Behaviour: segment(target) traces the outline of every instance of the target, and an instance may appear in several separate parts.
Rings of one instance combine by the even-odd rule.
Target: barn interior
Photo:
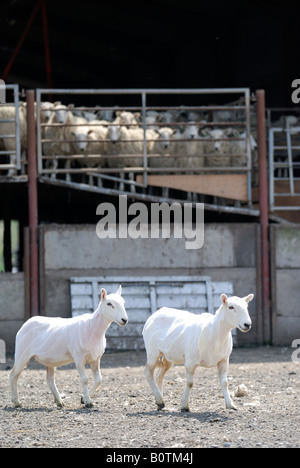
[[[266,89],[266,106],[279,107],[290,106],[291,83],[298,75],[300,62],[296,59],[299,48],[298,19],[293,8],[280,0],[272,1],[229,1],[225,3],[219,0],[207,2],[201,1],[155,0],[146,5],[138,1],[116,2],[86,0],[83,6],[67,0],[61,1],[54,0],[46,2],[47,31],[45,31],[41,10],[36,13],[7,77],[7,82],[19,84],[26,89],[39,87],[70,88],[201,88],[249,87],[253,90]],[[3,73],[7,66],[38,2],[34,0],[4,0],[1,4],[0,33],[1,37],[0,56],[0,66]],[[45,53],[44,36],[48,34],[51,70],[46,70],[47,59]]]
[[[250,105],[256,111],[255,90],[264,90],[267,110],[273,109],[273,120],[279,119],[283,112],[299,117],[299,107],[291,100],[293,79],[300,78],[298,18],[293,7],[279,0],[271,1],[246,0],[242,2],[214,0],[209,2],[200,1],[154,0],[149,4],[134,1],[116,2],[86,0],[83,4],[69,1],[25,0],[3,0],[1,4],[0,27],[0,76],[7,85],[19,84],[19,100],[25,101],[27,89],[46,89],[89,90],[93,89],[126,90],[138,89],[151,90],[167,89],[171,90],[218,89],[250,89]],[[76,186],[76,174],[71,185],[63,174],[55,178],[39,177],[37,182],[38,196],[38,223],[46,233],[48,225],[96,225],[99,218],[96,214],[96,207],[103,202],[118,203],[118,193],[112,180],[104,184],[105,190],[97,189],[96,185],[89,189]],[[7,177],[7,173],[0,171],[0,272],[23,272],[26,267],[24,260],[26,241],[24,230],[29,223],[28,181],[26,171],[15,177]],[[251,225],[251,236],[259,223],[260,209],[257,185],[252,188],[251,199],[231,203],[215,202],[216,197],[206,193],[202,198],[187,198],[180,189],[170,188],[167,196],[157,187],[146,194],[138,188],[134,194],[127,185],[129,204],[141,199],[149,208],[151,201],[200,201],[206,204],[205,223],[215,225]],[[77,106],[140,106],[140,97],[124,95],[119,96],[84,94],[59,94],[44,92],[43,99],[53,101],[58,98],[66,105],[71,103]],[[212,96],[154,94],[148,100],[152,106],[228,106],[229,98],[221,93]],[[293,188],[293,196],[285,199],[296,209],[271,213],[268,223],[298,223],[300,210],[299,181],[289,179],[283,181],[280,189],[283,193],[288,185]],[[296,154],[293,176],[298,177],[300,157]],[[260,247],[253,247],[252,257],[258,259]],[[244,257],[238,248],[237,263],[241,260],[244,268]],[[252,259],[259,274],[260,264]],[[259,245],[259,231],[255,231],[256,239]],[[286,166],[278,170],[286,175]],[[64,292],[67,304],[69,292]],[[66,305],[66,315],[70,312]]]
[[[6,0],[1,3],[0,32],[0,69],[6,83],[18,83],[21,90],[40,88],[221,88],[247,87],[254,92],[257,88],[266,90],[266,107],[291,107],[291,83],[299,74],[299,63],[296,59],[300,44],[297,25],[297,17],[293,8],[279,1],[210,2],[194,1],[154,1],[149,5],[133,1],[112,3],[107,1],[97,2],[89,0],[82,5],[68,1]],[[63,216],[66,222],[78,221],[79,208],[72,210],[70,200],[76,200],[76,195],[70,190],[60,192],[56,187],[40,187],[41,216],[52,222]],[[94,203],[94,198],[100,199],[98,195],[80,193],[80,197],[87,197],[86,207]],[[83,214],[82,222],[95,222],[94,213],[88,211]],[[207,215],[222,221],[224,215],[214,212]],[[26,197],[20,197],[25,202],[20,212],[26,212]],[[172,104],[179,105],[183,103],[173,99]],[[222,105],[222,96],[215,99]],[[14,192],[23,191],[14,185]],[[160,105],[159,95],[154,104]],[[13,217],[15,203],[11,203]],[[86,106],[90,100],[85,95]],[[7,186],[1,185],[1,192]]]

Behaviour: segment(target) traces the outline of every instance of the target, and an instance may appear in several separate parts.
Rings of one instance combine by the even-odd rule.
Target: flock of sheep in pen
[[[67,106],[59,102],[42,102],[40,106],[40,121],[43,164],[43,168],[55,177],[59,169],[63,169],[67,180],[71,180],[69,172],[74,165],[83,168],[107,168],[114,169],[129,168],[142,168],[144,164],[143,154],[146,147],[148,168],[180,168],[184,171],[195,170],[203,168],[247,168],[247,143],[244,120],[240,125],[230,125],[234,111],[214,111],[213,122],[208,122],[208,115],[200,111],[183,109],[161,111],[147,110],[143,119],[140,112],[102,108],[97,107],[93,109],[76,107],[72,105]],[[13,119],[15,111],[13,106],[0,106],[0,149],[13,152],[15,148],[15,138],[1,139],[1,135],[15,132],[13,122],[5,122],[5,119]],[[26,103],[20,103],[19,111],[21,151],[26,152]],[[251,151],[256,149],[256,141],[251,136]],[[10,161],[12,165],[15,159],[12,153]],[[218,120],[222,125],[217,125]]]

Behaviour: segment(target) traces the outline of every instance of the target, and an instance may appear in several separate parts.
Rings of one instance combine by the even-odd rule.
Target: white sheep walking
[[[145,374],[150,387],[153,391],[158,409],[164,408],[165,404],[163,398],[163,378],[173,364],[185,364],[187,381],[181,404],[181,411],[189,411],[189,402],[190,392],[192,388],[195,369],[199,366],[208,368],[217,366],[221,385],[227,409],[237,409],[229,395],[227,383],[227,373],[230,355],[232,351],[232,339],[231,330],[236,327],[245,332],[250,330],[252,323],[248,311],[248,304],[255,296],[251,294],[243,298],[235,297],[227,298],[226,294],[221,294],[222,304],[215,315],[207,313],[197,315],[185,311],[164,307],[148,318],[143,330],[143,334],[147,355],[147,363],[145,369]],[[159,366],[158,377],[154,380],[154,370]]]
[[[101,300],[98,307],[94,313],[71,318],[54,318],[38,316],[28,320],[19,331],[16,338],[15,364],[10,374],[12,401],[15,407],[21,406],[18,395],[17,382],[22,371],[32,357],[47,367],[47,382],[58,408],[64,406],[62,399],[56,386],[54,376],[55,368],[74,362],[79,373],[84,393],[82,400],[86,407],[93,407],[91,398],[99,387],[101,383],[100,364],[100,359],[105,350],[106,344],[105,332],[113,321],[121,326],[127,325],[128,319],[124,305],[121,285],[116,293],[107,295],[106,289],[101,289]],[[89,363],[93,372],[95,383],[89,391],[88,387],[88,379],[85,367],[85,363]]]

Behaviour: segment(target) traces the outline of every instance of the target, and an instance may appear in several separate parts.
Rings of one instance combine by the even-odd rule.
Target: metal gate
[[[272,212],[277,211],[291,211],[300,210],[300,162],[299,158],[300,150],[300,127],[292,127],[287,123],[285,127],[281,128],[269,128],[269,187],[270,209]]]
[[[135,198],[154,197],[153,193],[148,193],[148,187],[158,187],[166,189],[161,195],[167,198],[166,193],[171,189],[235,200],[240,203],[229,207],[238,212],[243,209],[241,202],[250,211],[252,207],[252,169],[250,119],[250,90],[246,88],[219,89],[36,89],[37,109],[37,145],[39,181],[85,190],[115,195],[128,192]],[[77,118],[67,121],[51,119],[44,122],[42,105],[49,96],[65,100],[56,105]],[[121,141],[108,136],[119,126],[140,130],[140,137],[130,135]],[[198,149],[200,144],[221,146],[225,143],[236,144],[237,148],[234,154],[228,148],[222,151],[218,148],[213,154]],[[139,117],[129,122],[107,119],[107,114],[126,112]],[[206,103],[217,98],[234,100],[230,104],[214,105]],[[80,143],[74,140],[75,129],[82,128]],[[110,104],[102,106],[94,103],[108,99]],[[149,119],[154,114],[159,115],[159,119],[152,123]],[[193,127],[197,129],[194,135],[187,137]],[[189,101],[188,105],[179,104],[179,99]],[[83,116],[92,116],[92,120],[82,121]],[[94,130],[95,135],[92,142],[89,136]],[[46,110],[54,115],[55,107]],[[72,98],[76,104],[69,104]]]
[[[19,85],[5,85],[6,102],[1,102],[0,105],[0,174],[12,176],[17,174],[17,171],[21,169],[21,146],[20,123],[20,113],[21,111],[19,103]]]
[[[145,349],[142,337],[142,331],[144,324],[150,315],[160,308],[166,306],[186,310],[198,314],[205,312],[214,313],[220,306],[220,294],[225,293],[232,296],[234,290],[231,282],[212,282],[211,277],[191,276],[178,276],[146,277],[140,278],[119,276],[121,277],[71,277],[70,285],[72,316],[90,313],[97,309],[100,299],[101,288],[105,288],[108,293],[115,292],[121,283],[123,290],[123,296],[126,300],[126,308],[130,322],[122,329],[113,323],[106,333],[108,349],[117,350]]]

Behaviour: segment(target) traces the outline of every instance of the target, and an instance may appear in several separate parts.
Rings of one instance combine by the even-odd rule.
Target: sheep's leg
[[[153,361],[148,359],[147,363],[144,370],[145,375],[149,385],[154,394],[155,399],[158,409],[159,410],[164,409],[165,405],[162,394],[154,379],[154,373],[157,363],[159,357],[155,357],[157,358]]]
[[[100,370],[100,359],[98,359],[90,364],[94,377],[94,384],[91,388],[89,394],[90,392],[90,397],[92,398],[97,390],[98,390],[101,384],[102,380],[102,378]]]
[[[172,363],[171,363],[165,359],[163,359],[162,363],[162,367],[159,369],[158,374],[156,379],[157,383],[162,395],[163,395],[163,380],[166,373],[172,366]]]
[[[101,177],[97,177],[97,185],[100,189],[101,188],[103,187],[103,182]]]
[[[125,178],[125,174],[123,173],[121,173],[119,174],[121,181],[119,185],[119,189],[120,191],[124,191],[125,189],[125,184],[124,182]]]
[[[71,160],[69,159],[67,159],[65,165],[65,169],[69,171],[70,171],[71,167]],[[66,180],[67,182],[71,182],[71,176],[70,172],[67,172],[66,175]]]
[[[135,193],[136,192],[136,188],[134,184],[130,184],[130,189],[131,193]],[[134,181],[135,180],[134,175],[134,173],[133,172],[129,172],[129,179],[130,181]]]
[[[10,379],[11,389],[11,396],[12,402],[16,408],[21,406],[19,399],[17,385],[18,379],[25,366],[26,366],[30,358],[31,357],[27,357],[23,359],[17,359],[15,360],[15,364],[9,375]]]
[[[195,366],[191,367],[186,367],[186,377],[187,379],[185,392],[182,399],[181,404],[181,411],[184,412],[189,412],[189,403],[190,393],[193,386],[193,381],[194,373],[196,368]]]
[[[56,171],[58,167],[58,160],[54,159],[54,160],[47,162],[49,163],[45,166],[53,171]],[[50,176],[51,179],[56,179],[57,175],[56,172],[52,172]],[[52,168],[51,166],[52,164]]]
[[[232,400],[230,397],[228,390],[227,377],[228,366],[229,364],[227,359],[223,360],[218,363],[218,369],[220,382],[223,393],[225,400],[226,406],[228,409],[232,409],[236,410],[237,409]]]
[[[82,403],[88,408],[94,407],[93,406],[93,404],[91,400],[88,388],[88,378],[85,367],[84,363],[79,362],[75,362],[76,366],[77,369],[80,376],[81,381],[84,395],[83,394]]]
[[[61,408],[65,405],[64,404],[57,388],[55,382],[55,367],[48,367],[46,368],[47,372],[47,383],[54,397],[54,400],[58,407]]]
[[[17,172],[15,168],[12,168],[8,170],[8,177],[12,177],[12,176],[16,175]],[[10,157],[10,164],[12,165],[16,165],[16,156],[15,154],[11,154]]]

